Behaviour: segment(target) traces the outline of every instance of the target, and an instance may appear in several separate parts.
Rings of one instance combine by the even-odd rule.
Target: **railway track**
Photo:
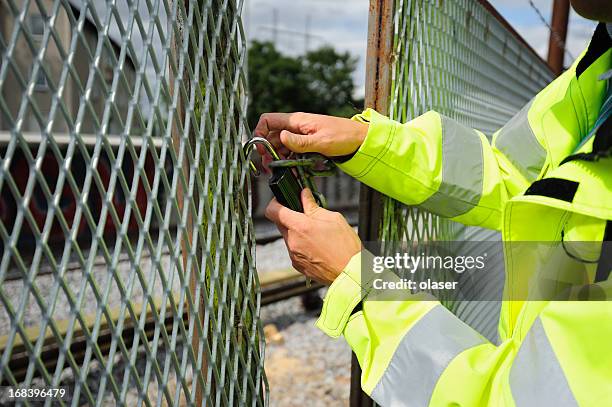
[[[266,273],[261,279],[261,304],[266,305],[295,296],[318,290],[323,285],[315,284],[307,286],[304,278],[298,273],[294,271],[285,271],[277,273]],[[19,335],[14,341],[10,359],[7,366],[2,370],[11,372],[16,382],[25,380],[31,357],[27,346]],[[37,356],[47,371],[53,372],[60,353],[60,347],[64,345],[58,342],[49,330],[45,335],[41,351]],[[71,343],[68,349],[77,365],[82,364],[90,341],[83,328],[77,324],[78,328],[74,330]],[[113,330],[110,324],[105,320],[100,327],[96,342],[103,356],[108,355],[113,339]],[[133,319],[126,315],[123,321],[124,325],[121,335],[124,342],[133,339],[138,328]],[[156,325],[154,313],[148,308],[144,330],[148,341],[153,338]],[[26,334],[29,344],[35,343],[40,334],[40,330],[37,326],[26,329]],[[169,307],[165,312],[166,317],[164,323],[166,329],[171,332],[176,316]],[[65,337],[68,326],[68,321],[57,321],[61,336]],[[93,329],[96,315],[91,315],[84,318],[89,332]],[[5,352],[8,336],[0,337],[0,356]],[[118,322],[119,312],[115,309],[110,312],[115,326]],[[187,325],[189,316],[187,309],[182,314],[183,320]],[[142,312],[142,306],[138,306],[134,309],[139,316]],[[1,385],[11,385],[4,376]],[[155,312],[159,315],[161,308],[158,303]],[[40,376],[37,369],[33,376]]]

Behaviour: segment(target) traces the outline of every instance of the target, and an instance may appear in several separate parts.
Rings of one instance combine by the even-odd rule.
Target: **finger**
[[[301,191],[301,197],[302,205],[304,209],[304,213],[307,215],[319,209],[319,206],[316,201],[310,189],[306,188]]]
[[[255,148],[256,148],[261,159],[261,167],[265,173],[270,174],[269,164],[272,160],[272,158],[266,149],[260,144],[256,144]]]
[[[294,113],[264,113],[260,118],[254,132],[256,135],[267,138],[271,132],[278,132],[282,130],[286,130],[299,132],[298,128],[299,124]]]
[[[283,146],[280,140],[280,132],[274,131],[270,132],[266,138],[270,143],[281,160],[282,159],[288,156],[291,152],[287,147]],[[269,163],[274,160],[268,149],[263,146],[263,145],[259,143],[254,146],[261,158],[262,156],[262,166],[266,173],[270,173]]]
[[[275,199],[273,199],[266,208],[265,213],[266,218],[273,222],[278,226],[284,227],[288,229],[292,229],[295,225],[299,223],[303,220],[304,214],[292,210],[282,205]]]
[[[280,131],[271,131],[266,134],[259,134],[254,131],[254,136],[262,137],[269,141],[274,148],[277,152],[284,147],[283,146],[280,140]],[[255,145],[257,150],[260,155],[269,154],[269,151],[261,144],[259,143]]]
[[[283,130],[280,134],[280,140],[282,144],[292,151],[298,153],[313,152],[312,148],[313,146],[312,139],[313,141],[313,136],[294,133],[287,130]]]

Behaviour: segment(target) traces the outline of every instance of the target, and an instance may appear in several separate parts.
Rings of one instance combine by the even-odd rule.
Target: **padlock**
[[[301,192],[303,187],[297,176],[294,173],[292,168],[286,167],[272,167],[272,175],[268,181],[269,186],[275,197],[280,204],[295,211],[303,212],[303,207],[301,201]],[[274,148],[269,141],[261,137],[254,137],[244,144],[243,150],[246,158],[249,156],[255,144],[262,144],[270,154],[274,160],[281,160]],[[252,162],[250,162],[251,170],[258,176],[259,172]]]

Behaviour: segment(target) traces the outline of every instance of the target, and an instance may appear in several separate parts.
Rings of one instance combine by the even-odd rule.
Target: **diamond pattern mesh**
[[[254,244],[248,195],[249,179],[241,149],[246,130],[245,42],[240,20],[241,2],[234,0],[202,0],[185,2],[165,0],[1,0],[0,5],[0,240],[0,382],[4,385],[31,387],[67,386],[69,395],[58,405],[263,405],[266,393],[259,311],[258,283],[254,267]]]

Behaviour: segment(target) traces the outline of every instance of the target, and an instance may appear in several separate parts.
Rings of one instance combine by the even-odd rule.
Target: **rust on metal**
[[[393,34],[394,0],[370,0],[369,11],[366,68],[365,101],[366,107],[372,108],[382,114],[389,115],[392,67],[394,58],[393,49]],[[383,196],[378,192],[362,184],[360,190],[359,225],[359,235],[362,241],[378,240],[379,230],[383,207]],[[360,385],[361,371],[357,359],[353,353],[351,364],[351,380],[350,407],[369,407],[373,405],[373,401],[362,391]]]
[[[393,58],[393,16],[394,2],[389,0],[381,0],[379,1],[371,0],[369,11],[366,68],[365,103],[367,107],[371,107],[383,114],[388,114],[389,106],[391,82],[391,62]]]
[[[548,56],[547,61],[553,72],[557,76],[561,74],[564,70],[565,44],[566,44],[570,7],[570,0],[554,0],[553,7],[549,40]]]
[[[371,0],[369,10],[366,67],[365,102],[366,107],[372,108],[384,115],[389,115],[392,67],[393,57],[393,30],[394,0]],[[380,193],[362,184],[360,189],[359,234],[362,241],[369,241],[378,239],[379,225],[382,213],[383,198]]]

